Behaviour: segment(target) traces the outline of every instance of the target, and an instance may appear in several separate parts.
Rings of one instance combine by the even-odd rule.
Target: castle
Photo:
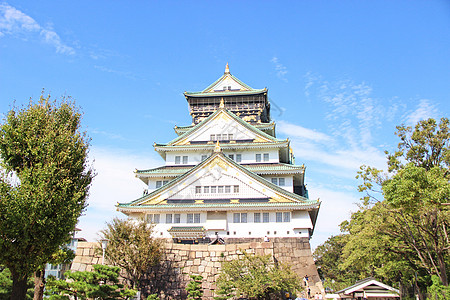
[[[294,158],[289,139],[276,139],[275,124],[270,117],[270,105],[267,88],[261,89],[253,89],[231,74],[227,65],[223,75],[201,92],[184,92],[189,107],[192,125],[174,128],[178,136],[166,144],[154,144],[155,149],[165,161],[165,165],[154,169],[135,170],[135,175],[146,184],[147,188],[142,197],[127,203],[118,203],[117,210],[133,218],[143,218],[155,225],[154,230],[157,237],[171,239],[176,243],[237,243],[268,240],[275,238],[303,238],[309,241],[313,233],[320,205],[320,200],[310,200],[304,181],[306,167],[295,165]]]

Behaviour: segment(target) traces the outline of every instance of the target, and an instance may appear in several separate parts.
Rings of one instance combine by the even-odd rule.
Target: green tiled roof
[[[201,232],[205,231],[205,228],[202,226],[173,226],[167,231],[170,232],[197,232],[201,231]]]
[[[127,203],[118,203],[118,208],[125,207],[139,207],[139,203],[140,203],[151,197],[156,195],[162,191],[171,188],[200,168],[204,165],[207,164],[217,156],[221,156],[226,161],[257,181],[278,192],[288,197],[297,201],[298,205],[311,204],[315,202],[317,206],[321,205],[319,201],[312,201],[304,197],[288,191],[268,181],[264,178],[250,171],[243,166],[235,162],[221,152],[216,152],[208,158],[206,160],[195,166],[187,172],[175,178],[165,185],[158,189],[131,202]],[[251,205],[253,204],[248,204],[238,203],[239,207],[242,207],[242,205]],[[204,205],[206,206],[210,204],[195,204],[195,207],[200,207],[197,205]],[[168,204],[163,207],[171,207],[169,206],[174,204]],[[284,203],[284,205],[290,204],[297,205],[293,203]],[[176,204],[172,207],[181,207]],[[212,204],[212,208],[213,207],[219,204]],[[264,203],[265,206],[269,203]],[[229,204],[223,204],[226,205],[231,205]]]
[[[273,121],[269,123],[262,123],[250,124],[254,127],[260,130],[270,130],[274,129],[275,125],[275,124]],[[180,135],[193,128],[196,125],[189,125],[185,126],[175,126],[174,130],[175,130],[176,133]]]
[[[304,170],[304,166],[299,166],[281,163],[275,164],[247,164],[242,166],[252,172],[257,172],[255,173],[262,172],[291,171],[294,173],[300,172]],[[157,168],[142,170],[136,170],[135,174],[171,174],[180,175],[190,170],[193,167],[182,167],[162,166]]]
[[[220,108],[199,123],[193,127],[188,131],[182,134],[166,144],[155,144],[161,146],[169,146],[186,137],[203,127],[207,122],[213,118],[222,111],[223,111],[233,118],[236,121],[251,131],[268,139],[274,141],[283,141],[276,138],[260,130],[254,126],[243,120],[227,109],[225,108]]]
[[[242,147],[250,148],[261,148],[259,147],[269,148],[273,147],[278,148],[286,146],[290,142],[287,140],[279,140],[274,142],[252,143],[224,143],[220,144],[221,148],[226,149],[244,148]],[[178,146],[174,145],[158,144],[154,144],[155,150],[158,151],[167,150],[171,150],[175,151],[187,148],[204,150],[213,149],[216,144],[194,144],[180,145]]]
[[[181,209],[194,208],[216,208],[219,210],[222,208],[250,208],[252,207],[260,209],[262,207],[273,208],[292,207],[313,208],[317,208],[321,203],[317,200],[305,200],[302,202],[267,202],[237,203],[209,203],[187,204],[169,204],[147,205],[141,205],[137,206],[132,203],[119,203],[118,207],[124,208],[143,209],[153,208],[157,209],[173,209],[177,208]]]
[[[185,96],[192,97],[217,97],[228,96],[247,95],[260,94],[268,91],[265,87],[264,89],[260,89],[256,90],[254,89],[246,91],[247,90],[241,91],[231,91],[211,92],[206,92],[208,93],[202,92],[184,92]]]

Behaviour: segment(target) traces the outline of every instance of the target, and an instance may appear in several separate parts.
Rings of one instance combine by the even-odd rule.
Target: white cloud
[[[81,217],[77,227],[83,230],[77,235],[92,241],[97,238],[97,232],[105,227],[105,223],[110,221],[114,216],[125,216],[115,211],[115,205],[119,202],[129,202],[140,197],[145,187],[144,183],[135,177],[133,172],[136,168],[143,169],[159,166],[164,163],[159,159],[148,156],[130,153],[122,150],[106,149],[92,147],[90,157],[94,162],[94,167],[97,173],[92,185],[88,201],[89,205],[84,216]]]
[[[277,76],[284,81],[287,82],[287,80],[285,77],[288,72],[286,67],[282,64],[280,63],[278,58],[277,57],[273,57],[271,60],[272,63],[274,64],[276,72],[277,72]]]
[[[7,35],[19,36],[25,38],[31,34],[37,34],[41,37],[42,41],[54,47],[57,53],[71,55],[75,55],[75,49],[64,44],[58,34],[53,30],[40,26],[34,19],[13,7],[5,3],[0,3],[0,37]]]
[[[359,200],[357,193],[349,193],[348,191],[336,190],[332,190],[319,186],[310,185],[310,190],[315,192],[311,196],[312,199],[317,199],[318,195],[322,201],[314,233],[311,242],[312,249],[321,244],[332,235],[340,234],[339,225],[342,221],[350,219],[351,212],[355,212],[358,208],[356,204]]]
[[[438,118],[438,110],[437,108],[430,100],[426,99],[421,99],[415,110],[408,112],[405,116],[405,121],[406,125],[413,126],[418,122],[421,120],[424,120],[430,118]]]
[[[285,121],[279,121],[277,124],[278,131],[287,134],[289,137],[293,137],[302,138],[317,142],[327,142],[331,141],[331,137],[323,133],[303,127],[299,125],[289,123]]]

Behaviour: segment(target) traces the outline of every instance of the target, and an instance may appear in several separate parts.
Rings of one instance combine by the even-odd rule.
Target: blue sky
[[[394,136],[395,126],[403,123],[409,125],[428,117],[449,117],[450,71],[450,2],[446,1],[195,1],[45,1],[0,1],[0,113],[4,116],[12,103],[25,104],[30,97],[37,100],[43,88],[54,97],[71,95],[84,112],[83,126],[92,139],[91,156],[98,174],[92,186],[88,209],[80,221],[81,235],[93,241],[97,232],[116,214],[114,204],[131,200],[141,195],[144,187],[133,175],[134,168],[142,169],[162,165],[163,161],[152,148],[153,142],[166,142],[175,137],[173,125],[189,125],[191,121],[183,92],[202,90],[223,74],[225,64],[229,61],[231,73],[253,88],[268,87],[272,105],[272,117],[277,123],[278,137],[290,137],[295,152],[297,164],[305,164],[307,168],[306,178],[311,198],[319,198],[323,201],[312,243],[315,247],[332,234],[339,233],[338,224],[356,210],[359,197],[355,176],[359,166],[365,164],[384,168],[384,149],[393,150],[398,142]]]

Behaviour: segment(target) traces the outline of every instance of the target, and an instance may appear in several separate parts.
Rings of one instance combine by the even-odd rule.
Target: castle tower
[[[277,139],[275,133],[275,123],[270,120],[270,106],[267,89],[253,89],[232,75],[227,64],[224,74],[207,88],[200,92],[184,92],[192,118],[192,125],[181,127],[175,127],[176,138],[165,144],[154,144],[155,149],[165,161],[165,165],[157,168],[136,170],[135,175],[147,185],[147,189],[143,196],[133,201],[116,205],[118,210],[131,217],[142,217],[155,224],[156,237],[172,239],[176,243],[208,243],[216,241],[217,237],[228,243],[238,243],[254,240],[261,241],[265,238],[302,238],[309,241],[312,235],[320,206],[320,200],[310,200],[304,183],[305,167],[295,165],[289,139]]]

